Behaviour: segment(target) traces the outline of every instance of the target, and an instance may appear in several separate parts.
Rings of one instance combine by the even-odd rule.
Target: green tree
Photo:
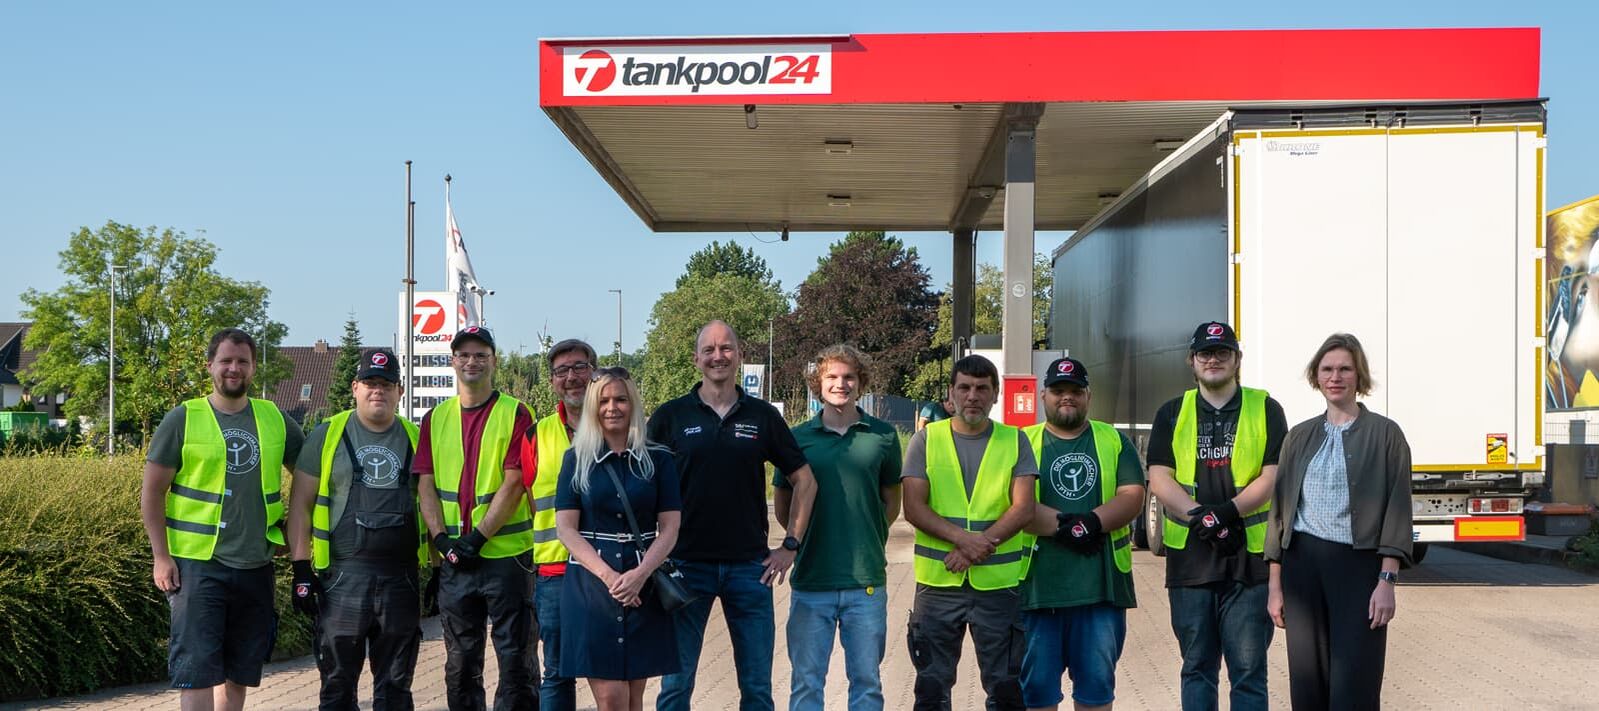
[[[788,302],[775,283],[758,281],[743,275],[720,273],[708,276],[698,275],[687,278],[678,288],[662,295],[653,306],[642,364],[637,375],[647,409],[652,410],[661,403],[687,391],[700,377],[692,358],[698,331],[708,321],[719,319],[728,322],[740,336],[745,363],[765,362],[768,322],[789,311]]]
[[[553,412],[556,398],[544,372],[544,359],[542,353],[525,353],[514,351],[499,354],[498,363],[494,378],[496,389],[511,395],[528,406],[537,417]]]
[[[765,261],[754,253],[753,248],[742,248],[731,242],[724,244],[714,240],[710,245],[691,255],[685,268],[685,273],[678,278],[675,287],[680,288],[693,279],[725,274],[745,277],[761,284],[779,285],[773,278],[773,274]]]
[[[873,361],[870,391],[899,394],[919,363],[932,357],[929,347],[937,316],[937,296],[929,290],[930,278],[915,249],[881,231],[856,231],[830,246],[829,254],[818,259],[818,266],[797,289],[795,310],[779,320],[779,355],[774,390],[791,399],[803,394],[805,366],[819,349],[838,343],[850,343],[868,354]]]
[[[947,290],[939,298],[936,329],[932,335],[930,351],[933,356],[919,364],[907,388],[907,396],[927,400],[940,399],[945,391],[952,362],[950,357],[953,341],[952,313],[953,309],[951,292]],[[978,269],[974,294],[973,334],[996,334],[1001,332],[1002,320],[1003,274],[999,268],[982,263]],[[1047,254],[1035,254],[1033,278],[1034,289],[1033,296],[1032,342],[1046,340],[1050,305],[1052,298],[1052,266]]]
[[[287,377],[293,364],[278,349],[287,327],[268,318],[269,289],[258,283],[227,278],[215,270],[217,247],[206,240],[169,229],[144,228],[109,222],[97,230],[79,228],[60,255],[60,269],[67,283],[52,293],[30,289],[22,294],[23,317],[33,322],[25,343],[40,356],[22,375],[30,390],[71,393],[65,406],[67,416],[101,419],[105,415],[108,356],[110,265],[116,265],[116,418],[147,436],[164,412],[185,398],[196,397],[210,390],[203,354],[213,332],[225,327],[239,327],[254,335],[263,352],[255,383],[267,391]]]
[[[361,336],[355,315],[351,311],[344,326],[344,332],[333,368],[333,374],[327,398],[329,412],[337,413],[354,407],[354,400],[351,385],[360,368]]]

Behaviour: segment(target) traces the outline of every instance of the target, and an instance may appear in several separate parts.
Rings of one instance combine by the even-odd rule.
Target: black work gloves
[[[1100,550],[1104,537],[1102,524],[1097,514],[1090,512],[1085,514],[1056,514],[1059,526],[1053,537],[1054,542],[1087,556]]]
[[[323,592],[321,583],[313,568],[311,561],[307,560],[293,560],[291,564],[293,572],[291,595],[291,599],[294,609],[303,614],[314,616],[318,614],[320,606],[320,598]]]

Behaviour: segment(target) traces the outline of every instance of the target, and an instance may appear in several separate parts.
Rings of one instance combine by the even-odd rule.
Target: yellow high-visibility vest
[[[331,473],[335,457],[345,429],[354,411],[348,410],[330,417],[320,454],[320,481],[312,517],[312,563],[317,570],[326,569],[331,563],[330,542],[332,530],[331,513]],[[418,562],[420,566],[427,566],[429,552],[425,534],[426,528],[421,519],[419,510],[417,519],[419,543]],[[418,444],[419,428],[401,417],[400,422],[407,434],[413,452]]]
[[[1110,424],[1090,420],[1096,455],[1101,470],[1100,479],[1101,505],[1109,503],[1116,494],[1119,457],[1122,450],[1122,437]],[[1106,544],[1110,547],[1117,569],[1124,573],[1131,573],[1130,524],[1110,530]],[[1043,434],[1047,424],[1039,423],[1023,429],[1040,463],[1039,481],[1035,487],[1035,500],[1042,500],[1037,491],[1043,481]],[[1031,556],[1031,550],[1024,565],[1024,571],[1030,568]]]
[[[558,408],[556,413],[549,415],[538,422],[536,429],[537,460],[538,472],[531,490],[534,511],[532,515],[534,548],[534,561],[538,564],[553,564],[566,562],[569,558],[569,552],[556,536],[554,503],[561,464],[565,453],[571,445],[566,426]]]
[[[951,426],[951,419],[926,425],[926,466],[929,485],[929,505],[934,513],[967,531],[981,532],[998,520],[1011,505],[1012,473],[1019,457],[1019,429],[994,421],[988,444],[984,452],[971,496],[967,496]],[[955,547],[949,542],[918,530],[915,541],[914,572],[917,583],[938,587],[956,587],[967,581],[977,590],[993,590],[1015,587],[1024,573],[1024,549],[1031,548],[1033,536],[1019,532],[998,545],[995,552],[985,560],[960,573],[949,572],[944,566],[943,557]]]
[[[1265,450],[1267,435],[1265,403],[1269,394],[1264,390],[1240,387],[1243,397],[1231,455],[1231,474],[1238,492],[1259,477]],[[1197,428],[1197,389],[1190,389],[1185,393],[1172,436],[1172,453],[1174,458],[1176,482],[1193,498],[1196,494]],[[1242,512],[1247,548],[1250,553],[1262,553],[1270,504],[1269,498],[1261,507],[1251,512]],[[1166,515],[1163,536],[1166,548],[1185,549],[1190,529]]]
[[[430,445],[434,468],[433,475],[435,487],[441,500],[447,535],[454,537],[462,534],[460,495],[459,489],[464,459],[459,396],[444,401],[430,412]],[[506,394],[500,393],[486,422],[481,437],[474,491],[464,493],[473,498],[471,527],[477,528],[504,480],[504,457],[512,441],[516,413],[522,403]],[[519,555],[533,548],[532,522],[525,496],[519,497],[511,514],[480,551],[481,557],[498,559]]]
[[[227,473],[227,451],[220,424],[208,399],[203,397],[185,401],[185,428],[180,467],[165,498],[166,535],[170,554],[181,558],[207,560],[212,558],[220,528]],[[271,401],[251,398],[249,402],[260,447],[260,482],[265,508],[265,536],[273,544],[284,545],[283,533],[278,524],[282,517],[281,482],[285,442],[285,422],[281,413]]]

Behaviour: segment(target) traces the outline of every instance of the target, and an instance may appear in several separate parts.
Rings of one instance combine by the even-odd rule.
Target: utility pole
[[[609,289],[608,291],[616,294],[617,300],[617,335],[615,343],[616,355],[616,365],[620,367],[622,364],[622,289]]]
[[[107,453],[109,457],[114,455],[115,449],[115,301],[116,270],[128,268],[123,265],[109,265],[110,283],[108,289],[110,300],[108,343],[108,421]]]
[[[774,319],[769,319],[768,355],[767,362],[767,371],[764,378],[765,392],[765,400],[771,403],[772,385],[772,381],[775,375],[775,363],[773,359],[773,343],[775,336],[774,323]]]
[[[405,378],[403,411],[407,420],[414,421],[413,394],[415,347],[414,328],[412,324],[415,308],[414,252],[414,211],[415,203],[412,197],[412,161],[405,160],[406,188],[406,274],[404,279],[406,298],[402,319],[406,340],[404,368]]]

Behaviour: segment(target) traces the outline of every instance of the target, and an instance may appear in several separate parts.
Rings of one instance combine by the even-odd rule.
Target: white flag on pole
[[[446,262],[446,288],[457,293],[459,297],[461,328],[481,325],[480,300],[483,290],[478,283],[450,204],[447,186],[446,203],[447,257]]]

